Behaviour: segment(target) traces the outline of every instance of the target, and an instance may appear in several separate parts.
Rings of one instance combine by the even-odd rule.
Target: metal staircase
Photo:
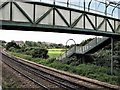
[[[86,54],[90,53],[88,54],[93,53],[104,47],[106,45],[110,43],[110,38],[106,37],[102,37],[104,38],[95,38],[90,42],[84,46],[74,46],[62,55],[56,59],[61,60],[65,59],[64,58],[72,56],[74,54]]]

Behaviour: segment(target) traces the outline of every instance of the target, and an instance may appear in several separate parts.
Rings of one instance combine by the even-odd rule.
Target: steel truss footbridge
[[[73,0],[69,0],[65,2],[60,2],[60,0],[57,1],[47,0],[47,2],[38,2],[19,0],[1,0],[0,5],[0,25],[2,29],[20,30],[40,31],[54,32],[67,33],[83,34],[98,35],[114,37],[120,36],[120,18],[117,18],[112,15],[119,14],[114,11],[116,10],[120,11],[119,3],[117,6],[116,4],[118,3],[113,4],[115,3],[110,1],[108,5],[107,2],[98,1],[94,0],[78,0],[80,4],[79,6],[76,1],[76,4],[72,3]],[[101,3],[102,6],[101,11],[99,8]],[[100,3],[98,5],[97,7],[94,5],[97,5],[96,3]],[[44,1],[46,0],[42,0]]]
[[[77,51],[77,53],[86,53],[93,52],[97,51],[98,46],[100,46],[100,47],[104,45],[106,41],[111,40],[111,53],[113,56],[113,38],[120,39],[120,3],[118,2],[107,0],[40,0],[39,2],[35,0],[0,0],[0,28],[7,30],[17,30],[32,31],[36,31],[55,32],[63,33],[82,34],[93,35],[102,36],[106,36],[110,38],[96,39],[95,39],[85,46],[83,47],[78,47],[76,48],[80,48],[75,51],[74,52],[74,47],[68,51],[69,56]],[[111,57],[111,67],[114,67],[113,66],[113,57]],[[64,58],[66,54],[63,54],[65,55],[60,58]],[[111,73],[112,71],[113,68],[111,68]]]

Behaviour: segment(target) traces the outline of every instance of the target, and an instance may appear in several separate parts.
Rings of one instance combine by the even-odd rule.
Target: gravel
[[[33,81],[32,83],[31,81],[20,74],[12,69],[8,66],[4,64],[2,64],[2,83],[6,83],[8,85],[7,88],[9,87],[14,88],[19,88],[20,90],[27,89],[31,89],[32,90],[34,87],[34,90],[39,90],[40,86],[36,85]]]

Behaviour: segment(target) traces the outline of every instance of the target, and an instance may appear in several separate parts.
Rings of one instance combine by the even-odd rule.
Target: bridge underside
[[[117,39],[120,38],[120,35],[115,33],[100,32],[91,30],[89,29],[85,29],[75,28],[73,29],[64,27],[60,27],[60,26],[57,27],[53,26],[55,27],[43,25],[34,25],[27,23],[22,24],[24,23],[18,23],[14,22],[10,23],[11,22],[1,21],[3,22],[0,21],[1,24],[2,22],[2,26],[1,29],[10,30],[14,30],[29,31],[36,31],[51,32],[65,33],[78,34],[82,34],[91,35],[104,36],[111,37],[112,35],[112,37]]]
[[[66,7],[49,4],[43,3],[29,2],[25,2],[16,1],[12,2],[1,2],[0,5],[0,26],[2,29],[11,30],[15,30],[32,31],[36,31],[55,32],[66,33],[79,34],[98,35],[112,37],[119,38],[120,36],[120,19],[116,19],[111,17],[106,16],[93,13],[81,10],[74,9]]]

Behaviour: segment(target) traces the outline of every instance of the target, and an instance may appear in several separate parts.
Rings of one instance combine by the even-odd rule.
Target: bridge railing
[[[111,35],[118,36],[119,36],[120,30],[120,20],[110,17],[89,12],[90,10],[86,9],[88,8],[86,7],[85,11],[76,9],[69,7],[68,8],[52,4],[49,4],[41,2],[32,2],[25,0],[12,0],[17,2],[8,2],[0,3],[0,22],[2,22],[1,26],[2,26],[3,29],[12,29],[17,30],[15,29],[31,30],[36,31],[34,30],[41,31],[49,31],[47,30],[54,32],[70,33],[69,30],[77,34],[86,34],[99,35],[103,35],[103,32],[105,36]],[[24,1],[25,1],[27,2],[23,2]],[[4,0],[6,1],[8,0]],[[33,29],[34,28],[36,29]]]
[[[83,54],[93,48],[97,45],[104,41],[105,40],[109,38],[104,38],[106,37],[102,38],[95,38],[87,44],[84,46],[76,46],[76,53],[81,54],[79,53]],[[75,47],[75,46],[74,45],[74,47]]]
[[[76,52],[76,47],[74,46],[68,50],[66,50],[66,52],[58,57],[59,60],[61,60],[70,56],[74,53]]]
[[[84,53],[95,47],[95,46],[99,44],[105,40],[109,38],[106,37],[102,38],[96,38],[94,39],[90,42],[81,48],[84,48],[82,49],[82,53]]]
[[[85,54],[85,53],[99,44],[108,39],[108,37],[104,37],[102,38],[95,38],[87,44],[84,46],[74,46],[70,49],[65,52],[64,54],[59,57],[59,60],[62,60],[64,58],[69,57],[73,54],[75,53],[78,54]]]
[[[120,10],[120,8],[117,6],[113,4],[112,5],[110,4],[105,3],[107,2],[100,0],[102,1],[97,0],[99,1],[95,0],[85,0],[85,6],[84,5],[84,0],[63,0],[65,1],[61,0],[40,0],[40,2],[45,2],[46,3],[58,5],[62,6],[76,9],[83,10],[90,12],[99,14],[108,16],[116,18],[120,18],[118,17],[118,13]],[[36,1],[38,0],[33,0]],[[85,7],[85,9],[83,8]]]

